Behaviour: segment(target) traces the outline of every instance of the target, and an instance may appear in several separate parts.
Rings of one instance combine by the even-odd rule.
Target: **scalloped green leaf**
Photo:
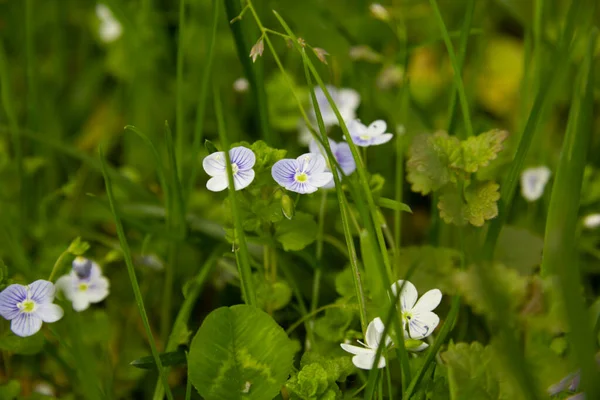
[[[445,132],[438,132],[432,135],[430,134],[423,134],[415,137],[409,149],[409,157],[407,163],[407,180],[411,183],[411,187],[414,192],[419,192],[424,195],[441,188],[450,182],[455,181],[455,177],[449,166],[460,154],[461,144],[459,140],[455,137],[450,136]]]
[[[499,185],[491,180],[486,182],[479,182],[469,185],[461,194],[457,187],[450,185],[445,187],[439,199],[438,208],[440,212],[440,216],[446,223],[450,223],[461,226],[465,225],[469,223],[480,228],[484,224],[486,220],[492,219],[498,215],[498,207],[497,202],[500,198]]]
[[[277,396],[281,388],[288,378],[292,367],[294,352],[294,344],[287,336],[282,328],[265,312],[255,307],[247,305],[238,305],[230,307],[223,307],[215,310],[208,315],[192,341],[188,357],[188,377],[201,396],[208,400],[255,400],[272,399]]]
[[[477,172],[479,168],[487,166],[493,160],[497,158],[499,152],[503,150],[503,143],[509,135],[507,131],[495,129],[469,138],[461,143],[462,152],[461,156],[455,159],[450,166],[454,168],[458,168],[470,173]]]

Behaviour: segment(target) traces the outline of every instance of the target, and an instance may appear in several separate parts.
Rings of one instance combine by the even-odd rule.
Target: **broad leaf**
[[[464,191],[463,195],[456,186],[450,185],[445,187],[440,197],[438,205],[440,216],[446,223],[450,223],[461,226],[465,225],[468,223],[480,227],[488,220],[497,216],[498,212],[497,202],[500,198],[499,185],[492,181],[472,183]]]
[[[462,156],[454,161],[450,167],[461,169],[469,173],[477,172],[479,168],[489,165],[490,161],[496,159],[498,154],[503,148],[502,144],[508,136],[508,132],[500,130],[492,130],[469,138],[461,143],[462,152]]]
[[[44,335],[40,332],[28,337],[20,337],[15,335],[11,332],[6,332],[0,339],[0,349],[16,354],[31,355],[38,353],[41,351],[45,343]]]
[[[514,268],[523,275],[529,275],[533,272],[534,268],[541,264],[543,245],[543,239],[527,230],[510,226],[504,226],[500,234],[496,248],[494,258],[510,268]]]
[[[301,250],[315,241],[318,231],[318,227],[312,216],[308,214],[297,212],[293,220],[283,219],[276,225],[276,238],[282,245],[285,251],[296,251]]]
[[[257,308],[247,305],[218,308],[208,315],[192,341],[188,358],[189,378],[202,397],[208,400],[269,399],[276,397],[289,375],[292,365],[294,353],[294,346],[283,330],[269,315]]]

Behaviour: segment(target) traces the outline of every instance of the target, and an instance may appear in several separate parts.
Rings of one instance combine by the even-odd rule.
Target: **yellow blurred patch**
[[[477,80],[477,98],[483,107],[494,114],[500,116],[505,116],[515,110],[519,105],[519,99],[520,83],[523,76],[523,60],[524,54],[523,43],[510,37],[499,36],[490,39],[483,56],[483,63],[480,74]]]

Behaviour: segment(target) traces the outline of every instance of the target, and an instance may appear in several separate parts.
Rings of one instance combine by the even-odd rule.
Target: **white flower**
[[[83,257],[76,257],[72,265],[72,269],[70,273],[59,278],[56,283],[56,287],[63,292],[65,298],[72,302],[73,309],[79,312],[88,309],[91,303],[98,303],[104,300],[109,294],[109,282],[107,278],[103,276],[101,270],[97,264]]]
[[[417,340],[422,339],[430,335],[435,329],[439,323],[439,317],[431,311],[438,306],[441,301],[442,295],[441,291],[437,289],[433,289],[427,292],[417,301],[418,297],[418,292],[414,285],[408,281],[399,280],[393,284],[391,289],[394,295],[397,296],[398,290],[402,290],[399,297],[403,326],[408,332],[408,338]],[[415,351],[423,350],[425,346]]]
[[[110,43],[118,39],[122,34],[122,27],[120,23],[114,16],[110,9],[104,4],[98,3],[96,6],[96,15],[100,21],[99,31],[99,35],[101,40],[106,43]]]
[[[249,83],[247,79],[242,77],[234,81],[233,85],[234,91],[239,92],[237,93],[242,93],[247,91],[249,87]]]
[[[539,199],[543,195],[544,189],[551,175],[551,172],[549,168],[544,166],[533,168],[529,168],[523,171],[521,175],[521,186],[522,196],[528,201],[533,202]]]
[[[256,161],[256,157],[252,150],[242,146],[232,148],[229,153],[231,163],[234,181],[235,190],[240,190],[246,188],[255,179],[255,171],[252,169]],[[203,159],[203,167],[207,174],[211,176],[206,185],[209,190],[215,192],[224,190],[229,187],[229,182],[227,174],[225,152],[214,152]]]
[[[378,3],[372,3],[369,7],[370,12],[373,17],[382,21],[387,21],[391,18],[390,17],[389,13],[385,7]]]
[[[385,133],[387,126],[386,122],[382,120],[376,120],[367,127],[358,120],[352,120],[348,126],[348,130],[353,141],[357,146],[366,147],[383,144],[389,142],[393,136],[391,133]]]
[[[6,287],[0,294],[0,315],[7,320],[11,321],[11,329],[15,335],[23,337],[32,336],[40,330],[43,322],[50,323],[56,322],[62,318],[64,314],[63,308],[53,303],[56,290],[55,286],[51,282],[44,280],[38,280],[26,286],[18,284],[12,284]]]
[[[347,123],[356,118],[356,111],[360,103],[360,95],[354,89],[342,88],[338,89],[330,85],[325,86],[345,123]],[[323,122],[326,128],[339,124],[337,117],[323,91],[320,87],[315,87],[315,95],[318,107],[323,119]],[[302,119],[299,123],[299,143],[307,146],[312,138],[310,131],[306,126]],[[309,118],[313,126],[317,126],[317,119],[314,109],[309,113]]]
[[[600,227],[600,214],[590,214],[585,217],[584,218],[583,223],[586,228],[590,229],[594,229]]]
[[[380,318],[376,318],[367,326],[366,339],[366,344],[359,341],[359,342],[363,347],[356,346],[344,343],[339,345],[346,351],[354,355],[352,362],[357,368],[370,370],[373,366],[377,350],[381,342],[384,330],[384,325]],[[384,368],[386,365],[386,361],[383,350],[376,368]],[[385,349],[393,343],[390,337],[386,335],[384,343]]]
[[[47,382],[42,381],[37,383],[33,386],[33,392],[44,396],[53,397],[55,396],[55,391],[53,386]]]

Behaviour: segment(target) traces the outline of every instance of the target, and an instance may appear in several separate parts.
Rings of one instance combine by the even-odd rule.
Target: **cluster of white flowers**
[[[96,15],[100,22],[99,29],[98,33],[101,40],[105,43],[110,43],[115,41],[121,37],[123,30],[121,23],[115,18],[111,10],[104,4],[98,3],[96,6]]]
[[[399,297],[399,303],[405,341],[410,340],[411,345],[407,346],[407,350],[415,352],[424,350],[429,344],[420,341],[429,336],[439,324],[439,317],[432,311],[441,303],[442,294],[440,290],[434,289],[427,292],[419,299],[417,290],[411,282],[400,280],[393,284],[391,290],[395,297],[398,297],[398,290],[401,290]],[[365,337],[366,343],[360,342],[361,347],[345,343],[340,345],[344,350],[354,355],[352,359],[353,364],[359,369],[373,369],[377,350],[383,341],[384,350],[394,345],[392,340],[388,335],[383,340],[384,325],[380,318],[376,318],[368,325]],[[377,368],[382,368],[386,366],[386,359],[383,351],[380,356]]]
[[[97,303],[105,299],[109,293],[109,281],[101,273],[100,269],[96,263],[82,257],[78,257],[73,261],[71,273],[58,279],[56,285],[46,280],[38,280],[28,285],[12,284],[6,287],[0,294],[0,315],[7,320],[11,321],[11,329],[15,335],[26,337],[34,335],[41,329],[43,322],[52,323],[61,319],[65,313],[59,305],[53,304],[57,290],[62,291],[66,299],[72,302],[73,308],[77,311],[82,311],[88,308],[91,303]]]

